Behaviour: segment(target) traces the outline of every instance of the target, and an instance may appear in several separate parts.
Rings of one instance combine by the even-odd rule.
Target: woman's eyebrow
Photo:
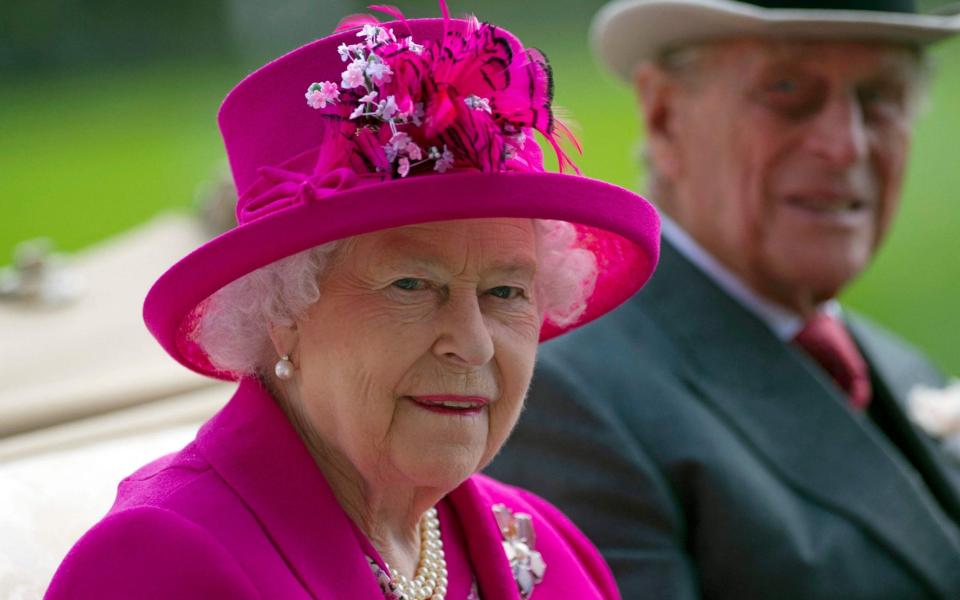
[[[381,260],[376,261],[376,265],[386,269],[422,271],[430,273],[448,273],[454,270],[446,261],[432,256],[418,256],[414,255],[402,257],[386,257]],[[531,277],[537,272],[537,264],[534,258],[511,258],[495,260],[484,266],[483,271],[503,276],[512,276]]]
[[[531,259],[522,259],[518,258],[499,261],[496,261],[490,265],[489,271],[502,275],[515,276],[533,276],[537,269],[537,264],[535,260]]]

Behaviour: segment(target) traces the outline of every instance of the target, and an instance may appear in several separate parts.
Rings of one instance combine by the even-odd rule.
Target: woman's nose
[[[434,353],[443,359],[457,366],[472,368],[486,365],[494,356],[494,345],[490,330],[480,305],[480,298],[474,293],[463,293],[449,296],[441,310],[441,320],[439,333],[434,346]]]

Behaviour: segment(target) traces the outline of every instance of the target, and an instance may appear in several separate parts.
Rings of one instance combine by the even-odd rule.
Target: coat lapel
[[[675,337],[688,357],[686,379],[701,392],[701,397],[768,461],[785,481],[802,493],[861,526],[868,531],[909,569],[944,593],[960,585],[957,558],[960,553],[960,541],[916,473],[866,417],[847,408],[845,399],[807,357],[781,341],[762,323],[711,282],[665,242],[658,272],[641,295],[645,309],[655,314],[659,323]]]
[[[357,537],[357,530],[337,502],[325,480],[300,438],[281,410],[256,380],[244,379],[228,405],[203,427],[197,437],[197,446],[209,463],[247,504],[293,572],[314,599],[342,598],[346,594],[353,598],[382,599],[382,593],[371,572]]]
[[[513,578],[510,564],[503,550],[501,534],[491,508],[495,503],[490,497],[476,482],[474,478],[469,478],[447,496],[459,520],[466,540],[468,554],[475,570],[482,597],[486,599],[520,600],[517,583]]]

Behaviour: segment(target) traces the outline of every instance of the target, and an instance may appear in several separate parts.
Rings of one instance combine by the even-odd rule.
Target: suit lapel
[[[866,416],[850,411],[840,393],[815,364],[798,351],[778,340],[765,325],[712,283],[665,242],[657,274],[640,297],[645,309],[655,314],[659,323],[674,336],[689,359],[687,378],[707,403],[768,461],[784,480],[803,494],[851,520],[870,533],[912,571],[945,593],[960,586],[959,541],[919,477]]]
[[[197,447],[211,465],[245,502],[290,568],[314,599],[341,598],[345,592],[352,598],[382,599],[382,594],[363,553],[357,530],[339,505],[322,474],[294,429],[278,406],[256,380],[245,379],[227,406],[203,427],[197,437]]]
[[[919,384],[940,388],[944,383],[941,375],[931,370],[927,364],[919,362],[916,356],[897,342],[878,332],[861,319],[847,318],[847,324],[870,367],[875,393],[874,405],[885,414],[889,426],[898,430],[905,451],[911,453],[918,468],[936,491],[939,501],[955,523],[960,523],[960,466],[939,448],[939,443],[924,432],[908,418],[908,397],[913,386]]]

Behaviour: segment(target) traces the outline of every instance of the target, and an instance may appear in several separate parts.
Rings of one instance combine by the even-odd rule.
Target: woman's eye
[[[523,295],[523,291],[521,288],[512,286],[498,286],[490,289],[488,292],[492,296],[503,299],[514,299]]]
[[[402,278],[392,283],[392,286],[399,289],[407,291],[417,291],[427,289],[427,284],[425,280],[414,278]]]

